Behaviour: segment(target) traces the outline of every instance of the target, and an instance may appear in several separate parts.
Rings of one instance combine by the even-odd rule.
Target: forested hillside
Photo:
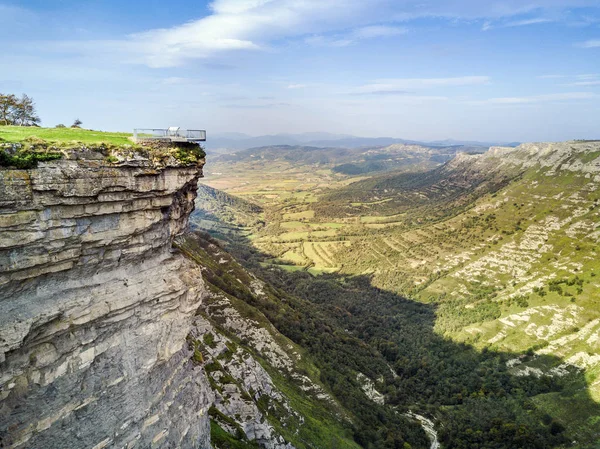
[[[202,268],[204,278],[211,290],[203,305],[197,320],[203,321],[204,335],[201,340],[191,339],[190,343],[197,352],[197,362],[203,365],[217,395],[216,407],[212,414],[213,442],[218,447],[250,447],[262,438],[251,421],[262,414],[272,429],[271,433],[282,435],[297,448],[321,447],[325,448],[386,447],[428,447],[428,440],[417,423],[376,401],[364,392],[365,385],[384,385],[384,378],[393,378],[387,361],[377,350],[346,331],[328,314],[310,301],[260,279],[252,272],[245,269],[223,249],[222,244],[205,233],[196,232],[178,240],[177,246]],[[261,364],[269,375],[270,386],[258,390],[252,370],[241,376],[239,364],[249,356]],[[238,248],[241,261],[246,255],[244,248]]]
[[[318,184],[274,194],[252,184],[232,189],[236,195],[263,207],[260,224],[251,225],[238,219],[235,212],[226,217],[218,212],[199,211],[199,217],[228,224],[216,235],[229,241],[230,248],[246,264],[274,285],[309,302],[341,328],[368,345],[385,359],[395,374],[376,385],[385,395],[386,403],[405,411],[411,409],[435,418],[444,447],[591,447],[600,437],[598,425],[600,392],[599,374],[600,286],[596,279],[598,242],[600,163],[600,144],[595,142],[570,142],[562,144],[527,144],[514,149],[493,149],[484,155],[460,155],[452,161],[427,173],[394,173],[368,178],[340,178],[322,171]],[[289,337],[306,346],[304,331]]]

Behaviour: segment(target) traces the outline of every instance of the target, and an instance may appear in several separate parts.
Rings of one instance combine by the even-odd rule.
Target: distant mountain
[[[517,147],[521,142],[491,142],[471,141],[461,140],[447,139],[445,140],[428,141],[427,144],[437,146],[478,146],[491,147],[495,146],[510,147]]]
[[[255,170],[263,169],[268,170],[274,166],[285,167],[317,166],[330,169],[334,172],[346,175],[363,175],[368,173],[383,172],[398,170],[420,171],[433,168],[453,158],[459,153],[482,153],[487,149],[479,147],[465,147],[461,146],[433,147],[411,144],[397,143],[386,146],[362,147],[355,148],[343,147],[324,147],[301,145],[273,145],[242,150],[213,156],[210,161],[211,169],[219,173],[227,173],[234,167],[248,166]]]
[[[300,145],[305,146],[339,148],[381,147],[396,144],[413,144],[432,147],[464,146],[482,148],[488,148],[492,146],[517,146],[517,143],[464,141],[450,139],[425,142],[389,137],[359,137],[350,135],[321,132],[309,132],[311,133],[266,135],[253,137],[242,133],[226,133],[210,135],[206,143],[207,149],[219,153],[226,153],[260,147],[289,145],[294,146]]]

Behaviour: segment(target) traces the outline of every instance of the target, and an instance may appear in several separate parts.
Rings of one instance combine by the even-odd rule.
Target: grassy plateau
[[[78,128],[48,128],[32,127],[10,126],[0,126],[0,142],[23,142],[29,139],[35,138],[46,141],[50,143],[63,144],[78,142],[89,144],[98,144],[103,143],[115,145],[132,145],[131,137],[131,133],[104,132]]]

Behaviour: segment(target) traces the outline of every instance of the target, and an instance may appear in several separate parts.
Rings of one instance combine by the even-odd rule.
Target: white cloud
[[[152,67],[169,67],[181,65],[191,59],[206,58],[221,52],[240,50],[253,51],[265,49],[280,39],[303,38],[308,44],[343,47],[362,39],[393,37],[406,33],[406,28],[392,25],[400,21],[424,17],[432,17],[452,19],[503,20],[534,12],[541,13],[583,6],[597,5],[597,0],[529,0],[526,4],[521,0],[499,0],[492,2],[477,0],[432,0],[425,3],[420,0],[214,0],[210,5],[210,15],[170,28],[154,29],[128,36],[122,40],[106,41],[69,42],[63,43],[61,48],[93,55],[102,54],[130,62],[145,64]],[[549,20],[542,18],[509,21],[506,26],[522,26]],[[489,22],[484,27],[491,27],[493,23]]]
[[[591,80],[587,81],[581,81],[573,83],[570,85],[577,86],[599,86],[600,84],[600,80]]]
[[[555,20],[544,18],[531,18],[533,19],[528,19],[516,21],[509,22],[504,25],[506,27],[516,27],[532,25],[552,22]]]
[[[33,11],[18,6],[8,5],[0,3],[0,37],[4,42],[5,38],[8,41],[12,40],[16,36],[27,36],[31,34],[31,29],[35,29],[42,25],[40,17]],[[2,49],[6,50],[8,46],[4,45]]]
[[[347,23],[367,22],[373,18],[368,14],[363,16],[366,6],[358,0],[330,0],[325,2],[313,0],[217,0],[211,4],[212,15],[169,29],[158,29],[136,34],[129,37],[127,43],[140,53],[141,59],[147,64],[154,67],[164,67],[180,65],[187,59],[207,57],[219,52],[231,50],[256,50],[266,48],[272,40],[345,27]],[[387,0],[375,0],[375,6]]]
[[[34,13],[27,9],[17,6],[2,4],[0,4],[0,23],[4,24],[5,23],[7,24],[16,20],[20,20],[29,19],[36,17]]]
[[[351,45],[361,40],[381,38],[389,38],[405,34],[409,31],[404,27],[384,25],[374,25],[356,28],[350,32],[326,36],[322,35],[315,35],[307,37],[304,41],[309,45],[321,47],[343,47]]]
[[[482,31],[487,31],[496,28],[507,28],[527,26],[546,23],[554,22],[555,20],[547,18],[540,17],[536,18],[532,18],[513,21],[502,21],[497,23],[493,23],[490,21],[485,21],[482,27]]]
[[[493,98],[482,101],[470,102],[473,104],[486,104],[509,105],[528,104],[565,101],[584,100],[598,98],[598,95],[590,92],[570,92],[568,93],[548,94],[544,95],[520,97],[507,97]]]
[[[580,74],[578,75],[548,75],[538,76],[539,79],[551,79],[562,80],[567,81],[560,85],[567,86],[595,86],[600,85],[600,74]]]
[[[345,47],[350,45],[356,42],[352,39],[340,37],[338,36],[334,37],[318,35],[313,35],[305,38],[304,42],[310,45],[317,47]]]
[[[532,13],[549,12],[555,13],[581,7],[598,7],[598,0],[531,0],[527,1],[519,0],[497,0],[493,1],[471,0],[435,0],[426,2],[406,0],[397,0],[398,8],[393,18],[407,20],[420,17],[442,17],[468,20],[483,19],[493,20],[509,18]]]
[[[493,26],[491,22],[489,21],[485,21],[482,27],[482,31],[487,31],[493,28]]]
[[[576,81],[569,85],[576,86],[596,86],[600,85],[600,74],[582,74],[575,77]]]
[[[307,85],[305,84],[290,84],[286,87],[289,89],[302,89],[307,87]]]
[[[373,25],[360,28],[356,30],[352,33],[357,39],[368,39],[382,37],[391,37],[401,35],[407,33],[407,29],[403,27],[388,26],[378,25]]]
[[[600,74],[581,74],[576,76],[577,79],[586,80],[595,79],[600,78]]]
[[[597,40],[589,40],[585,42],[579,44],[580,47],[587,48],[599,48],[600,46],[600,39],[595,39]]]
[[[409,90],[446,87],[467,86],[489,84],[491,78],[487,76],[464,76],[462,77],[440,78],[424,78],[402,79],[385,79],[377,80],[373,83],[361,86],[354,91],[355,94],[390,94],[394,93],[398,94],[405,93]]]
[[[181,77],[167,77],[162,80],[162,84],[171,86],[174,85],[181,85],[194,84],[199,82],[199,80],[189,78]]]

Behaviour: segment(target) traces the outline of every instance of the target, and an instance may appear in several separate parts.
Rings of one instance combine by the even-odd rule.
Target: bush
[[[49,153],[40,153],[29,151],[18,152],[11,155],[5,150],[0,150],[0,166],[5,167],[13,167],[19,169],[28,169],[37,168],[38,162],[42,162],[60,159],[62,157],[62,153],[47,152]]]

